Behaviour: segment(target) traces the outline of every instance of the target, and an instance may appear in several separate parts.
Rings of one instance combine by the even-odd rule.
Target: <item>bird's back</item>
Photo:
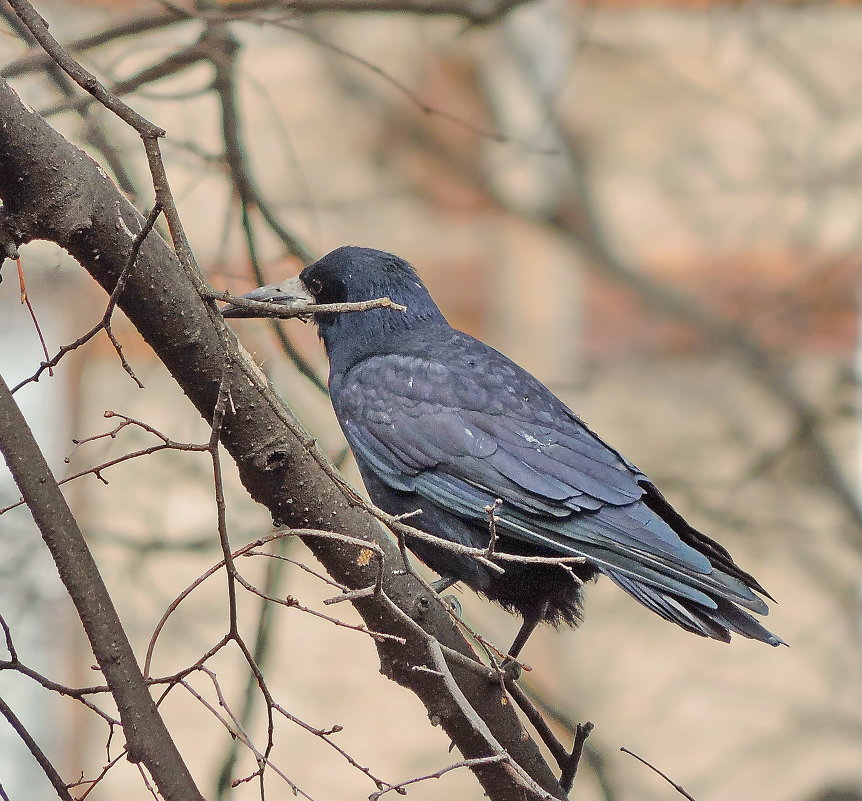
[[[395,514],[422,507],[416,525],[445,539],[484,548],[489,536],[486,507],[501,498],[498,527],[500,550],[529,555],[583,556],[590,562],[574,571],[583,579],[601,571],[649,609],[697,634],[727,640],[731,631],[775,644],[780,642],[740,607],[765,615],[767,607],[751,590],[764,591],[751,576],[738,568],[724,549],[685,523],[644,475],[596,436],[544,385],[498,351],[455,329],[436,323],[375,344],[375,350],[331,379],[333,404],[373,500]],[[529,615],[543,599],[550,600],[545,618],[573,622],[580,590],[569,569],[546,565],[506,564],[507,574],[503,579],[438,548],[413,546],[436,571],[458,578],[506,606]]]

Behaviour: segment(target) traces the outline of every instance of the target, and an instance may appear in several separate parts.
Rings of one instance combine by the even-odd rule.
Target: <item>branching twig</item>
[[[386,297],[366,301],[324,304],[310,304],[294,307],[283,304],[266,301],[255,301],[239,296],[233,295],[226,291],[206,290],[202,292],[203,297],[227,302],[240,308],[245,308],[255,312],[256,316],[284,318],[307,317],[314,314],[362,312],[382,308],[386,308],[401,312],[406,312],[408,307],[397,303]]]
[[[130,758],[133,762],[142,761],[148,766],[168,800],[183,798],[189,801],[202,798],[151,698],[118,615],[84,538],[26,422],[5,383],[0,377],[0,447],[12,475],[27,502],[57,567],[60,576],[75,605],[95,655],[116,700],[123,726]]]
[[[141,230],[133,237],[131,250],[127,261],[110,296],[102,319],[89,331],[70,344],[62,346],[55,356],[49,360],[46,350],[46,359],[32,376],[19,382],[12,390],[13,394],[27,384],[38,381],[45,369],[49,370],[49,374],[66,354],[82,346],[95,336],[99,331],[104,330],[112,343],[124,369],[141,389],[143,385],[137,377],[123,355],[122,347],[113,332],[111,325],[112,316],[120,296],[124,290],[132,273],[141,247],[148,234],[152,231],[156,221],[162,210],[161,202],[156,201]]]
[[[245,733],[236,724],[232,717],[229,721],[187,681],[184,679],[177,682],[184,688],[218,720],[232,736],[240,737],[243,743],[254,755],[259,765],[259,772],[254,775],[262,779],[262,770],[264,766],[268,767],[287,783],[294,795],[300,795],[310,801],[314,801],[314,799],[293,782],[288,776],[275,765],[259,750]]]
[[[487,757],[482,757],[461,761],[450,765],[432,773],[428,774],[405,781],[371,794],[368,801],[375,801],[388,792],[393,791],[401,795],[407,794],[404,788],[412,784],[432,779],[438,779],[447,773],[454,770],[465,767],[475,767],[493,764],[509,759],[506,754],[499,754]]]
[[[154,435],[163,441],[159,444],[150,446],[130,452],[106,461],[85,470],[80,471],[57,482],[59,486],[90,474],[96,476],[103,484],[109,484],[102,474],[106,469],[137,458],[154,454],[163,450],[175,450],[185,452],[203,452],[209,450],[209,445],[179,442],[171,439],[153,427],[141,421],[119,413],[108,410],[102,415],[107,418],[118,417],[122,420],[115,428],[108,432],[73,441],[77,447],[82,444],[107,437],[114,438],[124,428],[131,425],[138,427]],[[1,515],[23,504],[25,499],[21,499],[0,509]],[[67,464],[70,457],[66,457]]]
[[[78,781],[68,785],[69,789],[87,785],[87,789],[79,796],[74,801],[84,801],[95,787],[101,782],[110,770],[123,758],[128,754],[124,748],[119,754],[112,759],[109,759],[94,779],[86,779],[82,772],[81,777]]]
[[[560,784],[567,793],[571,790],[580,762],[586,740],[594,727],[594,723],[588,722],[582,724],[578,724],[571,752],[566,764],[563,768],[560,779]]]
[[[61,695],[73,698],[104,719],[110,728],[121,725],[120,721],[104,711],[91,702],[86,696],[90,695],[110,692],[110,688],[106,685],[100,685],[78,688],[74,688],[61,684],[50,679],[16,659],[11,660],[0,660],[0,671],[7,670],[12,670],[31,679],[46,689]]]
[[[171,201],[156,135],[142,134],[159,200],[163,201],[183,274],[162,242],[154,237],[145,244],[147,279],[134,278],[120,303],[205,417],[212,420],[217,402],[225,396],[226,423],[213,426],[238,462],[243,481],[255,497],[265,501],[274,517],[301,528],[336,528],[378,545],[388,558],[398,556],[371,517],[354,505],[355,492],[344,490],[329,474],[334,471],[312,440],[277,400],[258,369],[233,341],[212,303],[197,304],[192,292],[205,287]],[[418,625],[404,610],[416,611],[416,600],[426,597],[420,585],[396,570],[386,569],[383,591],[354,601],[368,626],[406,639],[406,646],[388,640],[377,644],[382,666],[386,674],[413,690],[436,715],[468,759],[506,751],[509,761],[474,768],[489,796],[501,798],[515,791],[533,800],[562,792],[531,739],[525,737],[510,706],[497,703],[500,691],[454,665],[457,676],[440,683],[450,670],[436,653],[425,627],[453,648],[468,652],[470,648],[436,608],[427,609]],[[39,208],[39,194],[57,193],[73,179],[87,186],[95,208],[116,208],[127,223],[133,219],[131,210],[86,159],[55,174],[51,168],[59,154],[66,154],[67,143],[34,115],[0,82],[4,126],[0,130],[0,193],[22,207]],[[91,222],[82,236],[71,225],[58,232],[50,215],[32,215],[20,239],[39,236],[59,242],[106,286],[112,286],[128,250],[116,249],[118,222],[90,215],[86,197],[81,197],[72,223]],[[356,559],[356,552],[342,543],[309,537],[306,541],[340,583],[352,588],[374,585],[379,574],[375,566]],[[27,162],[31,180],[23,186],[14,179],[24,169],[17,136],[26,127],[29,152],[49,142],[44,169]],[[262,693],[269,693],[251,654],[243,651]],[[226,372],[230,376],[227,393],[220,390]],[[101,260],[92,259],[96,244]],[[489,748],[488,731],[496,745]]]
[[[278,598],[267,595],[261,590],[257,588],[237,573],[236,580],[248,591],[271,602],[290,608],[294,608],[332,623],[337,626],[368,634],[375,640],[388,640],[405,645],[405,639],[401,636],[376,632],[363,625],[350,624],[303,605],[295,597]]]
[[[44,354],[46,360],[50,359],[44,337],[33,307],[26,289],[24,274],[20,258],[15,258],[19,280],[21,303],[25,305],[33,323]],[[49,364],[49,374],[53,376],[53,372]]]

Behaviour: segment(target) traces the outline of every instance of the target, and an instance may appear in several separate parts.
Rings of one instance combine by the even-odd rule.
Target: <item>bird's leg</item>
[[[522,625],[517,634],[508,652],[507,658],[503,661],[501,668],[513,679],[517,679],[520,674],[520,667],[517,661],[520,652],[535,629],[543,618],[547,609],[547,602],[531,615],[525,616]]]
[[[506,662],[516,659],[526,642],[541,620],[541,613],[537,615],[525,618],[521,627],[513,643],[508,652],[508,657]]]
[[[448,605],[456,618],[461,619],[461,605],[457,598],[453,595],[442,596],[442,592],[458,582],[458,578],[448,577],[443,577],[429,584],[435,592],[440,596],[442,601]]]

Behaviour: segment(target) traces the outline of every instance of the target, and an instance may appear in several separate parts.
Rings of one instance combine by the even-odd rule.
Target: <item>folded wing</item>
[[[674,511],[643,474],[603,442],[542,384],[496,351],[464,335],[449,345],[445,360],[413,355],[384,354],[366,359],[346,372],[332,396],[349,445],[380,479],[394,489],[413,493],[479,525],[488,518],[484,507],[501,498],[499,533],[547,549],[550,554],[585,557],[639,602],[661,616],[697,634],[727,640],[731,631],[778,645],[779,641],[739,606],[766,615],[768,606],[752,590],[764,590],[734,564],[727,551],[692,528]]]

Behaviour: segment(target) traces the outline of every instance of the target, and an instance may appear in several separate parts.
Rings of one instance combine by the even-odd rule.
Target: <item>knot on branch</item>
[[[27,233],[27,228],[23,215],[17,215],[10,212],[4,206],[0,206],[0,266],[1,268],[7,259],[15,260],[19,258],[18,247],[32,239]]]
[[[273,450],[265,458],[263,466],[265,470],[269,471],[278,470],[282,470],[288,467],[291,461],[289,452],[282,450]]]

